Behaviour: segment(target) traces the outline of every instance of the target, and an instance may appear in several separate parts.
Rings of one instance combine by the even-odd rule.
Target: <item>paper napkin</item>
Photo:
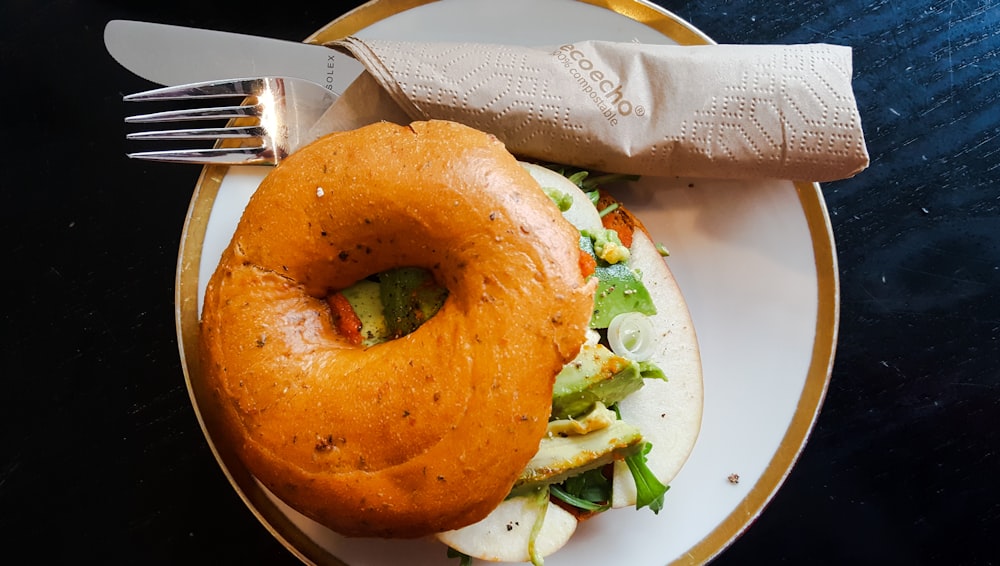
[[[851,177],[868,166],[868,155],[851,82],[853,56],[849,47],[820,44],[794,45],[722,45],[684,46],[585,41],[545,49],[494,44],[401,42],[350,37],[327,45],[349,51],[367,70],[342,98],[353,114],[347,121],[386,119],[403,123],[410,120],[449,119],[495,134],[515,155],[609,172],[647,175],[727,178],[776,178],[809,181],[827,181]]]

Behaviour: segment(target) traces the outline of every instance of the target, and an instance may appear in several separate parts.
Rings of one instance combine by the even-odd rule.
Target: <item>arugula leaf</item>
[[[551,485],[550,490],[551,494],[558,499],[574,507],[587,511],[591,511],[602,512],[610,508],[610,503],[596,503],[584,498],[575,496],[565,491],[557,485]]]
[[[653,446],[646,441],[640,451],[626,458],[626,463],[637,486],[637,493],[636,508],[640,509],[647,506],[656,514],[662,509],[665,494],[669,487],[662,484],[649,469],[646,464],[647,460],[646,456]]]
[[[588,501],[594,504],[602,504],[610,501],[612,492],[611,480],[605,476],[602,468],[595,468],[566,479],[560,487],[567,493],[577,498]]]
[[[583,170],[578,170],[571,173],[567,171],[563,171],[563,175],[569,180],[585,191],[589,190],[587,188],[586,180],[590,172]]]
[[[589,196],[592,202],[596,205],[599,197],[599,189],[601,185],[624,181],[634,181],[641,178],[637,175],[612,173],[608,174],[599,174],[594,176],[590,176],[590,171],[576,167],[550,163],[542,163],[540,164],[561,174],[579,187]]]

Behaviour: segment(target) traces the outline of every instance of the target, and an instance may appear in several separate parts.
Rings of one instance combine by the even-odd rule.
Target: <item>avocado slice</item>
[[[448,294],[447,289],[438,285],[429,271],[419,268],[404,267],[387,270],[377,275],[377,281],[370,279],[361,280],[340,292],[351,306],[361,323],[362,345],[367,347],[409,334],[431,317],[439,310]]]
[[[632,268],[628,262],[622,262],[611,264],[597,257],[594,247],[594,242],[588,235],[581,235],[580,248],[595,258],[596,266],[594,275],[598,281],[593,313],[590,325],[592,329],[607,328],[612,320],[619,314],[630,312],[637,312],[648,315],[656,314],[656,308],[648,291],[641,278],[641,274]]]
[[[511,495],[520,494],[543,485],[560,483],[568,478],[609,463],[616,459],[630,456],[642,447],[643,436],[637,427],[617,419],[615,413],[599,404],[584,420],[591,418],[603,420],[606,425],[581,435],[549,433],[541,440],[539,450],[526,466],[512,488]],[[553,426],[561,422],[555,421],[550,424],[550,432]]]
[[[576,417],[591,411],[598,401],[610,406],[642,387],[643,379],[639,364],[615,354],[601,344],[585,343],[576,358],[562,368],[556,377],[553,390],[552,419],[562,419]]]
[[[361,323],[362,345],[367,347],[388,340],[392,337],[387,324],[382,305],[380,285],[376,282],[368,280],[363,280],[345,289],[341,293],[351,306]]]
[[[437,312],[443,304],[448,294],[447,289],[437,284],[430,272],[422,268],[408,267],[399,267],[380,273],[381,299],[389,331],[392,338],[398,338],[412,332]]]

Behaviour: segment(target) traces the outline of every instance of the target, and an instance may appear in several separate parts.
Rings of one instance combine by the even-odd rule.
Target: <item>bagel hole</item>
[[[405,336],[415,331],[434,316],[440,310],[448,296],[448,289],[438,283],[431,270],[420,267],[403,266],[388,269],[371,275],[344,289],[330,291],[325,298],[330,310],[334,326],[349,344],[361,347],[369,347]]]

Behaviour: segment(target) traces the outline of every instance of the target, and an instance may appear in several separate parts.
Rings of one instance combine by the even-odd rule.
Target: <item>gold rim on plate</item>
[[[678,564],[700,564],[710,561],[744,532],[772,498],[792,468],[807,440],[825,397],[832,369],[839,327],[839,278],[832,228],[820,187],[817,183],[797,182],[795,186],[812,242],[818,291],[815,335],[807,376],[792,419],[777,449],[760,478],[736,508],[706,536],[673,563]],[[211,449],[231,484],[248,507],[273,536],[293,554],[306,563],[346,565],[317,544],[279,509],[229,451],[213,443],[208,431],[212,428],[211,415],[200,410],[198,401],[208,395],[192,377],[200,374],[198,351],[198,294],[199,266],[209,218],[219,189],[229,168],[210,164],[204,167],[195,187],[181,236],[175,283],[175,313],[179,351],[189,393],[199,422]],[[584,3],[604,8],[641,23],[683,45],[701,45],[714,43],[710,38],[674,14],[642,0],[578,0]],[[311,43],[321,43],[351,35],[383,19],[437,0],[371,0],[332,21],[304,41]]]

